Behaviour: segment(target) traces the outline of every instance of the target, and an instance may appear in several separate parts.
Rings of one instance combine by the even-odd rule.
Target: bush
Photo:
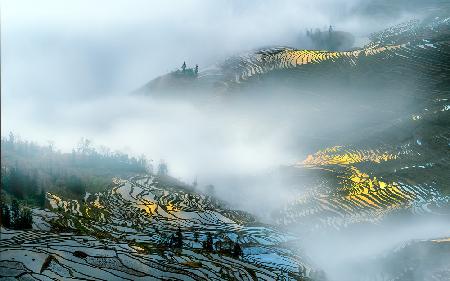
[[[31,229],[33,220],[32,213],[30,209],[26,207],[21,208],[17,200],[13,200],[11,206],[11,207],[6,204],[2,202],[1,211],[1,217],[0,221],[3,226],[7,228],[18,229],[20,230],[25,229]]]

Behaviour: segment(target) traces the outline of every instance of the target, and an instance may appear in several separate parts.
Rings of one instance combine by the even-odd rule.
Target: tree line
[[[202,249],[207,252],[216,253],[227,254],[235,258],[243,257],[243,252],[241,247],[237,240],[234,242],[230,240],[226,242],[222,239],[213,236],[212,232],[207,232],[205,240],[201,241]],[[176,232],[177,233],[172,234],[169,239],[162,238],[162,245],[164,248],[177,249],[181,249],[185,245],[186,245],[183,241],[183,233],[179,227]],[[200,241],[198,232],[193,232],[194,242],[200,243]]]
[[[133,157],[119,151],[112,151],[105,147],[95,148],[89,139],[82,138],[76,147],[69,153],[63,153],[55,148],[52,142],[47,145],[39,145],[33,142],[25,141],[11,133],[8,138],[2,137],[1,142],[1,190],[4,201],[9,198],[18,200],[28,205],[44,208],[46,200],[46,192],[51,192],[59,194],[68,198],[81,199],[87,191],[92,193],[104,190],[110,183],[112,177],[130,175],[149,172],[152,168],[145,156]]]

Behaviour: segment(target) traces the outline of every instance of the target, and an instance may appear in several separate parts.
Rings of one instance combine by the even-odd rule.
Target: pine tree
[[[243,252],[241,247],[238,242],[235,242],[232,255],[234,256],[232,257],[238,258],[243,255]]]
[[[203,241],[203,249],[208,251],[212,251],[211,252],[215,249],[213,249],[213,240],[212,235],[213,234],[209,233],[208,232],[206,241]]]
[[[174,247],[177,248],[182,248],[183,242],[183,238],[182,233],[180,228],[179,227],[176,233],[175,239],[175,243]]]
[[[24,176],[21,171],[18,167],[18,165],[16,162],[16,167],[12,168],[10,172],[9,178],[10,182],[9,181],[10,186],[10,190],[13,196],[19,199],[23,199],[24,196],[23,191],[23,180]]]
[[[11,226],[11,217],[10,210],[8,205],[2,203],[1,205],[0,214],[1,215],[0,220],[1,225],[2,225],[7,228],[10,228]]]
[[[45,208],[46,200],[46,193],[44,189],[42,188],[38,198],[39,206],[43,209]]]
[[[14,229],[19,224],[20,218],[20,211],[18,201],[14,199],[12,202],[11,209],[11,225]]]
[[[28,208],[24,208],[21,212],[19,221],[19,225],[18,228],[21,229],[31,229],[32,227],[32,213],[30,209]]]
[[[167,165],[164,161],[160,161],[162,162],[158,165],[158,175],[161,176],[166,176],[168,173],[168,169]]]

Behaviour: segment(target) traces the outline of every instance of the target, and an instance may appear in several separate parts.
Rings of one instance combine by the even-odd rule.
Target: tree
[[[21,209],[17,200],[14,199],[12,202],[11,209],[11,223],[10,221],[11,228],[16,229],[28,229],[32,228],[32,213],[30,209],[29,208],[25,208]],[[2,212],[4,212],[3,209]]]
[[[204,242],[203,240],[203,249],[208,251],[212,251],[211,252],[215,249],[213,249],[213,241],[212,234],[210,233],[207,234],[207,238]]]
[[[154,174],[154,167],[152,163],[150,163],[154,160],[149,160],[147,164],[147,172],[152,175]]]
[[[11,226],[15,227],[19,222],[20,220],[20,210],[19,206],[18,201],[14,199],[12,202],[11,209]]]
[[[32,213],[30,209],[28,208],[24,208],[21,212],[19,221],[19,225],[16,226],[17,229],[31,229],[32,227]]]
[[[314,49],[324,49],[330,51],[346,50],[352,47],[354,43],[354,36],[348,32],[340,31],[336,31],[333,26],[329,25],[328,32],[317,29],[314,31],[309,29],[306,34],[311,40],[314,45]]]
[[[214,185],[209,184],[209,186],[208,184],[205,188],[206,192],[206,194],[210,196],[214,196],[215,194],[215,189]]]
[[[38,197],[38,203],[39,205],[42,209],[45,208],[46,200],[46,193],[44,189],[42,188],[41,187],[41,191]]]
[[[11,216],[9,207],[8,205],[1,203],[0,216],[0,224],[7,228],[10,228],[11,226]]]
[[[92,150],[91,146],[92,142],[91,140],[85,138],[81,138],[78,144],[77,148],[77,152],[83,155],[85,155],[89,154]]]
[[[148,163],[147,159],[145,155],[141,154],[138,159],[138,164],[139,168],[147,172],[148,170]]]
[[[199,235],[198,232],[194,232],[194,241],[197,242],[198,242]]]
[[[14,144],[15,140],[16,139],[14,134],[11,132],[9,134],[9,142],[12,146]]]
[[[48,149],[50,153],[54,151],[54,147],[55,145],[54,141],[50,140],[48,140]]]
[[[9,190],[12,194],[14,196],[19,199],[23,199],[24,195],[23,192],[24,194],[23,182],[24,176],[22,172],[18,167],[18,165],[16,162],[16,167],[12,168],[9,175]]]
[[[158,175],[161,176],[166,176],[168,173],[168,168],[166,163],[162,160],[160,164],[158,166]]]
[[[85,193],[86,188],[84,184],[79,177],[72,175],[71,175],[68,180],[67,186],[69,190],[70,191],[74,194],[78,196],[84,195]]]
[[[71,156],[71,160],[72,164],[75,164],[76,160],[76,153],[75,149],[72,149]]]
[[[182,233],[180,228],[178,226],[178,229],[175,236],[175,243],[174,247],[177,248],[182,248],[183,242],[183,238]]]
[[[237,241],[236,241],[234,245],[232,254],[234,258],[238,258],[242,256],[243,254],[242,248],[241,247]]]

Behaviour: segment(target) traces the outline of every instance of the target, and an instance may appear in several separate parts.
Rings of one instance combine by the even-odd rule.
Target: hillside
[[[303,215],[309,220],[312,212],[319,218],[325,212],[332,217],[326,222],[338,228],[349,223],[378,221],[388,213],[404,210],[415,213],[432,212],[449,215],[448,205],[450,192],[450,152],[448,148],[450,144],[450,19],[444,8],[421,20],[412,20],[373,34],[370,43],[362,48],[349,51],[334,52],[317,50],[298,50],[287,47],[278,47],[251,52],[228,59],[211,70],[200,71],[199,76],[176,91],[177,79],[167,79],[167,88],[157,79],[142,88],[144,94],[168,98],[172,95],[196,102],[195,94],[202,86],[210,99],[198,106],[243,108],[245,118],[262,105],[268,104],[282,109],[265,109],[266,114],[290,123],[294,119],[303,119],[315,125],[307,127],[302,123],[290,125],[290,144],[300,150],[308,152],[305,160],[300,158],[293,173],[311,179],[306,183],[294,183],[300,191],[308,190],[306,198],[295,199],[288,203],[290,209],[278,219],[284,224],[296,224]],[[278,117],[280,111],[287,117]]]
[[[155,78],[136,92],[153,98],[188,102],[212,115],[217,111],[237,115],[237,120],[255,119],[262,128],[249,127],[248,131],[261,129],[276,134],[279,127],[288,131],[288,140],[276,144],[286,145],[296,161],[276,164],[275,172],[255,175],[263,182],[277,172],[290,192],[279,206],[273,207],[269,219],[243,210],[206,189],[185,183],[163,172],[154,173],[145,157],[136,158],[119,152],[96,151],[85,138],[72,153],[60,153],[54,149],[15,139],[13,135],[2,140],[2,221],[0,245],[0,278],[7,280],[301,280],[373,281],[450,280],[450,234],[447,227],[450,214],[450,19],[445,10],[421,20],[413,20],[371,35],[369,44],[361,48],[342,51],[302,50],[286,47],[265,48],[235,56],[204,70],[183,69]],[[283,190],[262,191],[254,197],[240,198],[245,204],[259,197],[269,197]],[[32,213],[32,225],[16,224],[21,214],[25,217]]]
[[[186,280],[253,279],[272,280],[282,276],[302,280],[302,276],[314,276],[316,271],[300,253],[290,249],[290,245],[295,244],[298,238],[290,234],[282,232],[272,227],[257,224],[252,216],[243,212],[230,210],[222,203],[213,198],[198,193],[186,186],[169,184],[167,178],[148,176],[138,176],[127,180],[115,179],[107,191],[86,196],[82,201],[61,199],[57,194],[48,193],[47,198],[51,207],[45,210],[33,209],[34,220],[33,231],[13,231],[2,228],[2,252],[3,250],[1,267],[3,276],[25,276],[38,279],[45,277],[81,278],[115,280],[122,279],[135,280],[139,279],[170,278]],[[181,246],[174,245],[174,235],[178,230],[182,236]],[[242,255],[234,250],[237,242],[242,248]],[[211,246],[202,245],[202,241],[208,241],[208,234],[211,238]]]
[[[444,62],[448,60],[447,53],[450,35],[448,15],[445,11],[434,13],[422,20],[413,20],[370,35],[371,42],[362,48],[346,51],[300,50],[284,46],[268,48],[251,51],[231,57],[216,65],[200,70],[196,79],[173,73],[161,76],[151,81],[137,92],[144,94],[156,95],[176,89],[182,92],[189,93],[191,89],[214,90],[218,93],[233,91],[237,86],[241,94],[244,87],[252,87],[260,83],[266,85],[275,81],[290,82],[289,87],[298,92],[312,86],[317,90],[318,82],[333,75],[333,82],[338,82],[347,76],[352,76],[352,83],[362,83],[361,85],[355,84],[350,86],[371,86],[365,78],[370,74],[377,82],[380,78],[386,82],[394,84],[404,77],[416,77],[419,73],[421,79],[427,79],[426,83],[432,83],[433,75],[448,72],[447,66]],[[446,78],[442,83],[448,83],[448,76]],[[433,64],[433,68],[427,67]]]

